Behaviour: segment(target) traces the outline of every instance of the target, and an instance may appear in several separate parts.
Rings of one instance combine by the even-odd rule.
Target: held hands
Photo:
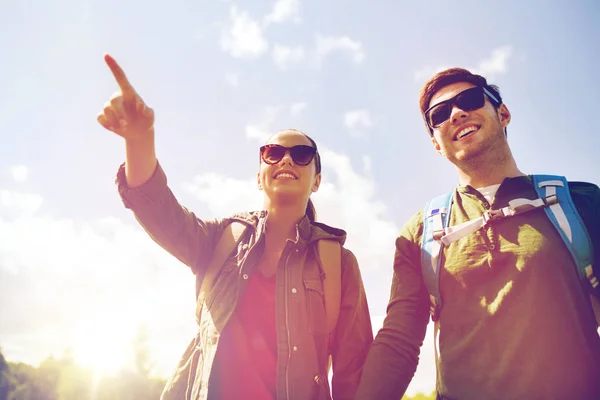
[[[128,80],[124,72],[118,64],[110,55],[106,54],[104,58],[106,63],[113,74],[121,91],[112,95],[110,100],[104,107],[103,112],[98,115],[97,120],[103,127],[117,134],[127,140],[133,140],[142,139],[148,136],[149,131],[153,130],[154,118],[154,111],[145,104]]]

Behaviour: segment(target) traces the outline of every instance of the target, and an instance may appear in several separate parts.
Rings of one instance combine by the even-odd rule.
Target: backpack
[[[320,240],[315,249],[323,283],[324,298],[329,334],[329,347],[331,350],[331,343],[339,315],[341,302],[341,245],[335,240]],[[248,228],[246,224],[235,221],[228,224],[225,228],[215,247],[212,258],[206,269],[205,274],[196,278],[196,317],[199,325],[204,297],[199,295],[206,292],[212,285],[220,269],[237,246]],[[188,386],[194,383],[188,381],[192,375],[195,338],[188,346],[181,358],[175,372],[167,383],[161,397],[162,400],[175,399],[179,400],[184,393],[187,399]],[[331,366],[331,357],[329,357],[327,371]]]
[[[534,186],[539,198],[534,200],[520,198],[509,201],[509,205],[501,209],[485,211],[481,217],[449,228],[450,213],[452,205],[453,191],[432,199],[426,204],[423,215],[423,238],[421,248],[421,266],[423,279],[430,296],[430,311],[432,320],[437,322],[443,302],[439,290],[439,280],[443,247],[487,225],[492,221],[513,216],[539,208],[543,208],[546,214],[560,235],[576,265],[580,277],[586,285],[591,285],[591,299],[598,323],[600,326],[600,303],[598,298],[592,294],[598,287],[599,283],[593,272],[592,264],[594,256],[592,242],[583,222],[572,200],[566,178],[562,176],[548,175],[532,175]]]

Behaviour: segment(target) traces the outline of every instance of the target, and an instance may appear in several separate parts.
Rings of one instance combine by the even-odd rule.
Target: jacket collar
[[[297,225],[297,240],[306,243],[324,239],[329,240],[335,240],[339,242],[343,245],[346,239],[346,232],[341,229],[335,228],[319,222],[311,222],[306,214]],[[234,214],[227,219],[238,221],[250,226],[256,231],[257,235],[260,235],[266,231],[266,222],[268,213],[265,209],[260,211],[244,212]]]

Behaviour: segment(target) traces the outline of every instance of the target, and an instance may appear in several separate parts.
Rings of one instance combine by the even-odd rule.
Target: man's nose
[[[453,124],[460,120],[465,119],[468,115],[468,113],[460,108],[458,106],[454,105],[451,111],[450,120],[451,120]]]

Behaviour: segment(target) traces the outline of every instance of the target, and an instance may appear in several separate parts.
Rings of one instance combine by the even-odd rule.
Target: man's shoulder
[[[595,237],[600,237],[600,229],[597,224],[600,224],[600,188],[595,184],[587,182],[573,181],[569,181],[569,190],[574,204],[589,233]]]
[[[595,184],[590,182],[574,181],[568,181],[569,188],[572,195],[586,196],[594,198],[600,198],[600,187]]]

